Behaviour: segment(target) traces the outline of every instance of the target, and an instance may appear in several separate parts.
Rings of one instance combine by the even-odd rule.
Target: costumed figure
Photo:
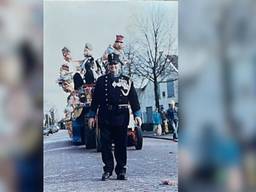
[[[84,77],[83,77],[85,85],[86,84],[91,84],[95,83],[96,80],[101,74],[102,76],[100,67],[96,64],[92,55],[92,51],[93,49],[91,44],[90,43],[86,43],[85,45],[84,52],[84,59],[80,62],[81,70],[83,71]]]
[[[102,58],[103,62],[104,65],[107,70],[108,60],[108,55],[112,53],[114,53],[118,55],[119,57],[121,66],[127,64],[128,61],[126,57],[125,56],[123,48],[124,50],[124,36],[120,35],[116,35],[116,39],[113,45],[109,45],[105,52],[104,53]]]
[[[73,62],[70,50],[68,48],[64,47],[62,50],[63,57],[64,59],[64,63],[61,65],[60,70],[60,76],[58,80],[59,81],[61,82],[63,78],[67,78],[67,75],[72,77],[73,79],[74,85],[74,89],[76,90],[80,88],[83,84],[83,80],[80,73],[80,69],[79,65],[75,62]]]
[[[96,130],[89,130],[86,115],[89,111],[91,103],[92,98],[91,97],[94,88],[95,82],[99,74],[93,58],[91,54],[92,46],[86,42],[84,52],[84,60],[77,61],[73,60],[72,63],[75,68],[71,73],[70,70],[70,65],[66,64],[61,66],[60,78],[58,79],[58,83],[66,93],[70,93],[67,99],[67,105],[64,112],[65,116],[66,127],[71,138],[74,144],[85,144],[87,148],[96,148],[95,133],[90,133]],[[62,49],[70,54],[70,50]],[[70,55],[70,61],[72,60]],[[94,138],[94,140],[90,138]]]

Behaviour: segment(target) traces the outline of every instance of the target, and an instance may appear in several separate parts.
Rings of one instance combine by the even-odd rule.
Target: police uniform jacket
[[[98,107],[99,109],[99,113],[102,111],[108,111],[114,113],[126,105],[126,108],[130,103],[131,109],[135,117],[137,116],[141,117],[140,106],[136,91],[132,82],[129,77],[122,75],[115,77],[111,74],[107,74],[98,78],[96,84],[92,99],[91,110],[89,114],[90,117],[95,117]]]

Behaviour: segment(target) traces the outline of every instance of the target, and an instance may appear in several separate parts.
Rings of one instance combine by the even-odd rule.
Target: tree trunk
[[[159,85],[157,79],[158,78],[155,78],[153,84],[154,82],[154,89],[155,103],[155,107],[159,110],[160,105],[159,102]]]

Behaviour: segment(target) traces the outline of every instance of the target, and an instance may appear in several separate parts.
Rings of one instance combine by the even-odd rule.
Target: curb
[[[175,139],[169,138],[159,137],[153,136],[143,135],[143,137],[147,138],[160,139],[164,140],[168,140],[172,141],[176,143],[178,141],[173,140]]]

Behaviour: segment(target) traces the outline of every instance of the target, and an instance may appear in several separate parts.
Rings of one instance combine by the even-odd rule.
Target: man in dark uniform
[[[94,92],[92,100],[91,110],[89,114],[90,117],[89,122],[89,126],[92,127],[95,125],[95,116],[97,112],[97,109],[99,109],[98,114],[98,119],[101,136],[100,140],[101,140],[102,149],[101,150],[103,163],[105,164],[104,168],[104,172],[102,176],[102,180],[106,180],[111,176],[114,169],[114,163],[112,151],[112,139],[115,145],[114,154],[117,163],[115,169],[117,176],[117,180],[126,180],[127,147],[127,129],[129,121],[129,104],[135,118],[135,123],[140,126],[141,124],[141,114],[140,107],[138,99],[133,83],[129,78],[130,77],[125,76],[120,73],[121,63],[120,65],[119,55],[112,53],[108,55],[108,67],[109,73],[98,78]]]

